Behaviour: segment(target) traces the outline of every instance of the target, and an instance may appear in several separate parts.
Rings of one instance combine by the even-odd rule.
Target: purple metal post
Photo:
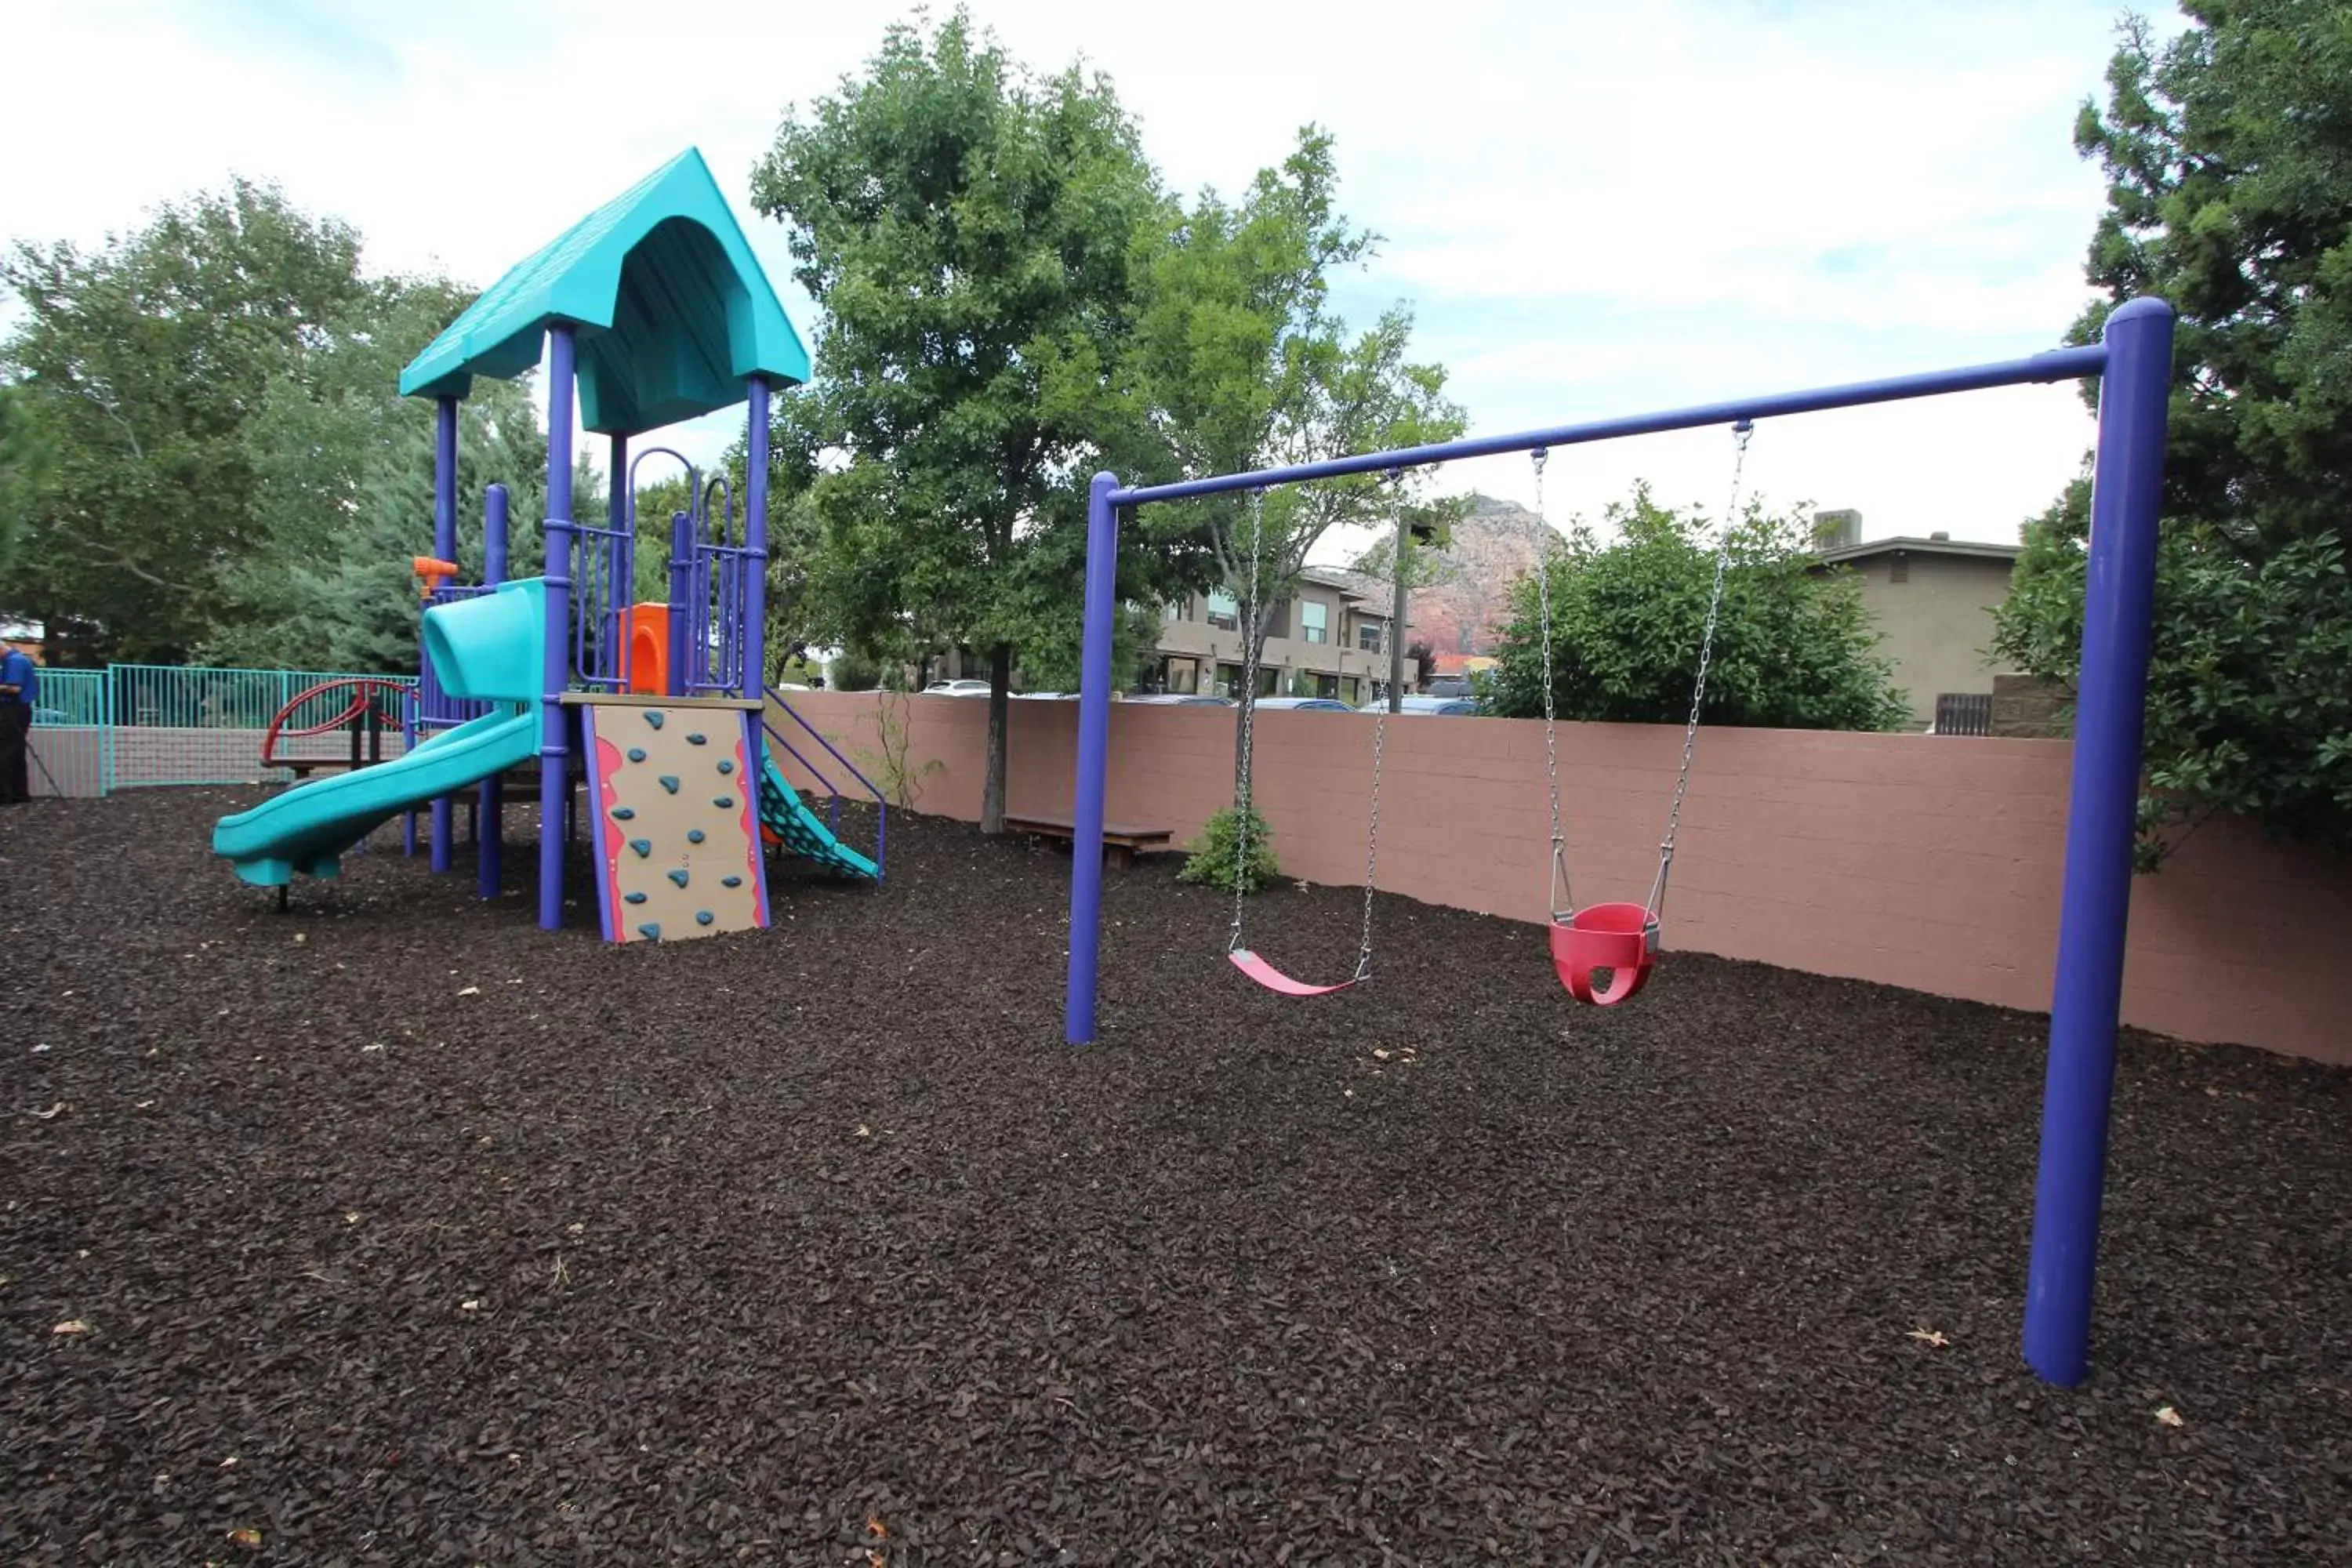
[[[477,826],[478,860],[478,896],[485,900],[498,898],[502,879],[502,837],[503,780],[494,773],[480,783]],[[482,582],[485,588],[494,588],[505,580],[509,558],[509,498],[506,486],[495,482],[487,487],[485,498],[485,547]]]
[[[458,398],[449,395],[437,397],[435,471],[434,554],[439,560],[455,561],[457,543],[457,520]],[[454,834],[452,796],[436,796],[431,806],[430,865],[435,873],[446,873],[451,869]]]
[[[1066,1001],[1066,1040],[1072,1046],[1089,1044],[1095,1033],[1109,705],[1118,550],[1118,513],[1112,499],[1118,484],[1115,476],[1104,471],[1094,476],[1089,491],[1075,811],[1069,963]]]
[[[2033,1232],[2022,1337],[2025,1358],[2044,1380],[2071,1387],[2085,1375],[2132,874],[2174,319],[2163,301],[2141,298],[2126,302],[2109,318],[2104,335],[2109,357],[2101,387],[2067,840]]]
[[[626,549],[616,540],[614,543],[614,573],[625,570],[633,576],[635,512],[633,489],[622,479],[629,471],[627,436],[616,432],[609,437],[607,527],[631,540]],[[630,689],[635,645],[625,617],[634,592],[634,582],[616,579],[612,584],[607,609],[612,640],[611,670],[623,692]]]
[[[766,510],[770,455],[770,385],[763,376],[749,377],[746,510],[740,597],[740,696],[753,699],[764,699],[767,685],[764,660],[764,585],[766,553]]]
[[[546,522],[546,661],[543,676],[540,806],[540,926],[551,931],[562,927],[564,844],[558,820],[565,815],[570,794],[564,711],[559,700],[569,678],[572,538],[572,484],[575,351],[572,327],[561,321],[549,327],[549,460]]]
[[[667,634],[668,658],[667,694],[673,696],[688,695],[690,672],[687,668],[688,640],[688,600],[694,574],[696,539],[692,515],[684,510],[672,512],[668,589]]]
[[[409,691],[403,705],[403,737],[404,752],[415,749],[418,737],[418,713],[421,692],[421,681],[423,653],[420,646],[420,689]],[[413,807],[403,814],[403,855],[413,858],[416,852],[416,836],[417,816]]]

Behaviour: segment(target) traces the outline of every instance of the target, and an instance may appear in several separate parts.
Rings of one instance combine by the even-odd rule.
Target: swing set
[[[1733,424],[1735,452],[1730,497],[1718,535],[1680,763],[1654,879],[1645,901],[1574,905],[1568,866],[1558,770],[1549,547],[1539,556],[1536,571],[1539,613],[1543,719],[1549,818],[1549,940],[1555,972],[1570,996],[1584,1004],[1609,1007],[1632,999],[1646,984],[1659,952],[1663,909],[1682,811],[1686,796],[1737,523],[1745,459],[1754,426],[1745,417]],[[1373,951],[1372,926],[1385,707],[1375,710],[1361,928],[1356,969],[1345,981],[1318,984],[1296,979],[1245,945],[1244,926],[1249,831],[1253,817],[1254,715],[1259,647],[1257,592],[1262,565],[1264,487],[1251,488],[1250,569],[1243,595],[1244,659],[1242,731],[1236,795],[1237,840],[1228,959],[1244,976],[1276,994],[1306,998],[1342,992],[1370,979]],[[1530,451],[1538,519],[1545,520],[1544,480],[1549,448],[1538,445]],[[1387,471],[1392,485],[1402,478],[1400,468]]]
[[[1580,424],[1129,489],[1105,472],[1090,483],[1065,1037],[1074,1046],[1096,1038],[1102,883],[1101,834],[1109,773],[1109,707],[1119,511],[1144,505],[1526,451],[1540,467],[1549,451],[1591,441],[1713,426],[1733,428],[1741,447],[1757,420],[2000,387],[2097,379],[2099,391],[2084,623],[2039,1170],[2023,1338],[2026,1359],[2044,1380],[2072,1386],[2084,1377],[2130,890],[2173,326],[2170,306],[2146,297],[2123,303],[2108,316],[2100,342],[2001,362]],[[1734,519],[1727,515],[1677,781],[1652,890],[1646,901],[1573,906],[1559,811],[1554,716],[1547,710],[1547,766],[1553,809],[1549,938],[1555,968],[1572,996],[1599,1005],[1625,1002],[1643,986],[1656,957],[1660,920],[1695,744]],[[1244,943],[1238,900],[1228,956],[1252,980],[1284,995],[1330,994],[1370,978],[1381,725],[1375,721],[1374,789],[1367,834],[1366,915],[1355,975],[1334,985],[1310,985],[1281,973]],[[1548,582],[1539,572],[1539,608],[1549,651]],[[1248,805],[1246,736],[1241,805]]]

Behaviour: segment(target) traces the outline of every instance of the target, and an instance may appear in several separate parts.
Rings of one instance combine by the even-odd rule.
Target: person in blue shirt
[[[30,798],[27,773],[27,746],[33,710],[37,692],[37,670],[31,658],[16,647],[1,645],[6,650],[0,654],[0,805],[22,804]]]

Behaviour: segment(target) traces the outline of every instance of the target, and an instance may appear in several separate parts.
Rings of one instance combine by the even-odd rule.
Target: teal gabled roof
[[[628,435],[691,418],[743,401],[745,378],[760,374],[787,385],[803,383],[810,373],[807,353],[698,151],[689,148],[512,268],[454,321],[405,368],[399,382],[402,395],[464,396],[476,374],[509,379],[538,364],[546,327],[566,321],[575,325],[580,411],[586,429]]]

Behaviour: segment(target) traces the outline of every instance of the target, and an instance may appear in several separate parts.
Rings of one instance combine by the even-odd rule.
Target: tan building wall
[[[1678,844],[1665,934],[1668,951],[1699,951],[2040,1012],[2051,997],[2072,756],[2068,742],[1717,729],[1702,732]],[[2264,837],[2250,824],[2218,819],[2185,841],[2162,873],[2134,883],[2123,1015],[2129,1025],[2192,1040],[2237,1042],[2323,1060],[2352,1063],[2352,1001],[2342,974],[2352,940],[2352,860]],[[1539,923],[1545,919],[1549,829],[1541,722],[1426,717],[1389,721],[1381,804],[1380,886],[1408,897]],[[1683,736],[1672,726],[1562,725],[1558,752],[1571,870],[1586,899],[1638,898],[1648,886]],[[1373,717],[1270,710],[1260,715],[1255,783],[1286,875],[1335,885],[1361,878]],[[1234,712],[1219,708],[1117,704],[1111,709],[1109,816],[1192,835],[1231,796]],[[987,706],[951,698],[899,698],[913,765],[943,764],[923,783],[920,809],[970,820],[979,814]],[[1013,704],[1007,802],[1013,810],[1066,813],[1072,801],[1076,704]],[[878,752],[874,693],[796,693],[794,704],[851,755]],[[1276,961],[1343,970],[1352,954],[1276,952]],[[1528,964],[1547,963],[1539,936],[1522,942]]]
[[[1842,563],[1861,579],[1863,596],[1873,615],[1881,637],[1878,652],[1895,662],[1895,681],[1908,696],[1915,720],[1922,727],[1932,721],[1939,693],[1990,693],[1994,673],[2007,669],[1990,659],[1994,610],[2008,596],[2012,562],[2006,558],[1912,552],[1869,555]]]
[[[1337,586],[1309,582],[1302,584],[1297,597],[1277,607],[1261,658],[1276,694],[1289,695],[1294,673],[1327,677],[1337,685],[1333,694],[1352,704],[1369,698],[1369,682],[1385,680],[1389,666],[1383,632],[1389,617],[1373,613]],[[1209,597],[1197,595],[1163,624],[1157,646],[1171,690],[1227,691],[1239,671],[1244,652],[1237,614],[1223,625],[1211,622]],[[1320,644],[1306,640],[1303,604],[1321,606],[1327,637]]]

